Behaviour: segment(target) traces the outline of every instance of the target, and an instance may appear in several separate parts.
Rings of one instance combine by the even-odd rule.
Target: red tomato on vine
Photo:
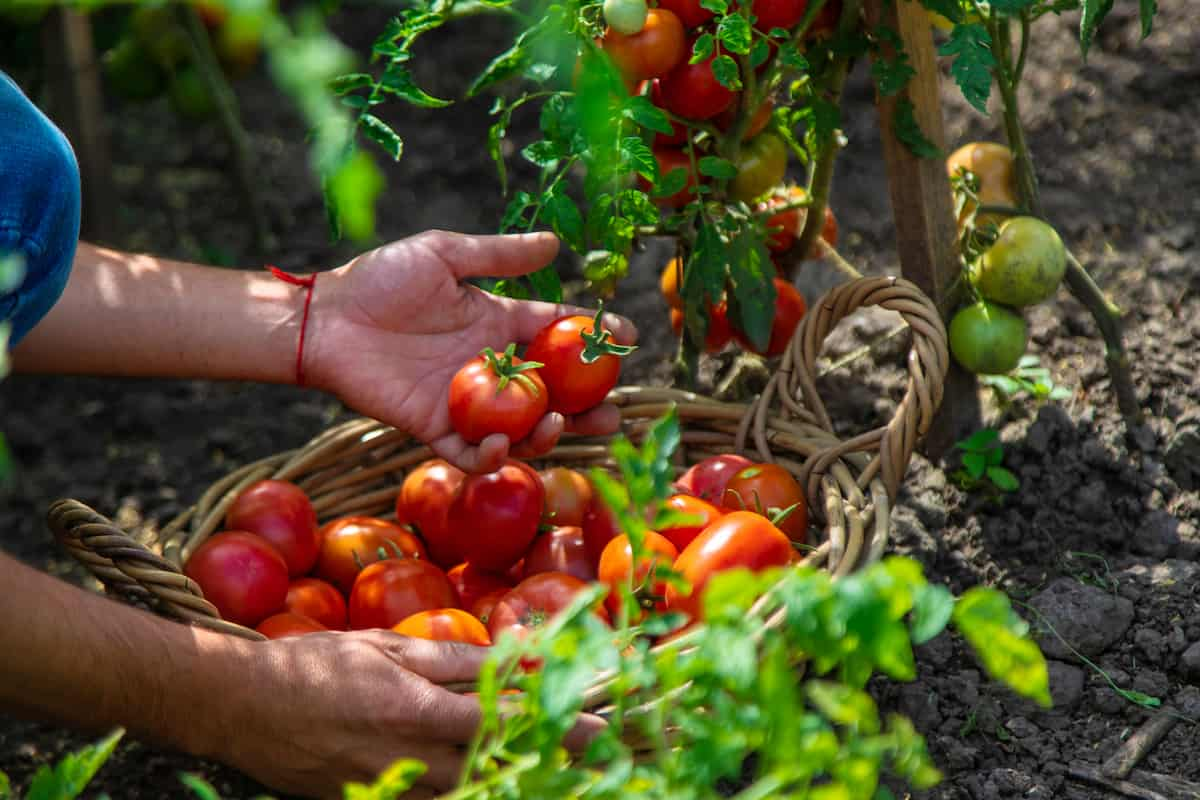
[[[789,281],[776,277],[774,281],[776,292],[776,304],[769,342],[765,349],[758,349],[742,331],[735,328],[733,334],[740,344],[746,349],[768,357],[778,356],[787,349],[798,326],[806,311],[806,304],[799,290]]]
[[[707,120],[728,109],[736,99],[736,94],[718,81],[712,67],[716,55],[715,51],[705,60],[693,65],[686,59],[660,79],[660,85],[663,108],[679,117],[696,120]]]
[[[577,315],[563,317],[539,331],[527,349],[527,358],[540,364],[539,373],[549,394],[549,410],[568,415],[578,414],[599,405],[617,384],[622,357],[632,353],[637,347],[615,344],[611,331],[601,325],[602,309],[593,318]]]
[[[649,9],[643,28],[633,35],[622,34],[610,28],[606,29],[600,44],[625,78],[633,82],[657,77],[665,74],[686,58],[686,42],[683,24],[673,12],[665,8]]]

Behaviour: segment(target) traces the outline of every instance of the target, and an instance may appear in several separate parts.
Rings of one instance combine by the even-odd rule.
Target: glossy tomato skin
[[[773,252],[784,252],[791,248],[797,236],[801,233],[805,212],[803,208],[791,208],[777,213],[767,219],[766,225],[769,235],[767,242],[769,249]],[[764,203],[759,205],[759,210],[764,210],[785,205],[804,198],[806,191],[799,187],[781,187]]]
[[[346,602],[341,592],[331,584],[317,578],[306,577],[292,580],[288,589],[285,602],[286,611],[311,619],[329,630],[345,630],[347,625],[347,613]]]
[[[596,572],[594,564],[588,557],[582,528],[577,526],[560,526],[539,534],[525,555],[523,577],[527,578],[535,574],[551,572],[565,573],[584,581],[596,580]]]
[[[706,352],[715,354],[724,349],[731,339],[732,331],[728,318],[727,303],[723,299],[718,305],[709,307],[709,323],[705,338],[704,348]],[[682,335],[685,316],[681,309],[671,308],[669,313],[672,329],[676,336]]]
[[[673,485],[679,492],[697,497],[712,504],[722,504],[727,483],[737,472],[753,464],[752,460],[737,454],[727,453],[706,458],[688,469]]]
[[[455,590],[458,600],[457,607],[468,610],[483,596],[496,591],[507,591],[514,584],[505,576],[483,570],[465,561],[447,571],[447,576]]]
[[[712,69],[712,63],[716,55],[715,51],[709,58],[696,64],[690,64],[686,58],[660,80],[663,108],[679,117],[695,120],[707,120],[730,108],[736,97],[735,93],[719,83]]]
[[[421,611],[455,606],[457,599],[453,587],[444,573],[428,561],[407,558],[380,561],[365,568],[356,580],[349,599],[349,628],[354,629],[390,628],[406,618]]]
[[[577,594],[587,588],[587,583],[569,575],[558,573],[541,573],[523,580],[496,603],[489,617],[488,630],[494,643],[506,632],[511,632],[521,638],[548,622],[554,615],[566,608]],[[597,607],[596,614],[607,623],[609,619],[604,607]]]
[[[702,499],[685,494],[677,494],[669,498],[664,505],[668,510],[694,518],[693,522],[659,526],[659,533],[680,551],[684,549],[706,528],[726,513],[724,509],[718,507]]]
[[[672,134],[665,134],[655,131],[653,146],[658,147],[668,148],[671,147],[678,148],[687,143],[691,131],[686,125],[669,120]],[[652,103],[659,108],[664,107],[660,80],[656,79],[650,82],[650,98]]]
[[[628,537],[623,534],[610,541],[601,555],[598,572],[598,580],[610,588],[605,598],[605,607],[615,619],[624,605],[620,587],[632,576],[632,587],[637,595],[639,586],[656,566],[671,567],[679,553],[675,545],[665,537],[653,531],[647,531],[644,546],[643,555],[639,562],[637,570],[633,570],[633,559],[632,546]],[[660,581],[644,589],[640,594],[653,603],[658,610],[665,610],[665,598],[666,583]],[[638,609],[638,613],[630,615],[633,621],[638,622],[645,616],[644,609]]]
[[[461,485],[451,505],[448,523],[456,551],[463,554],[466,560],[487,571],[504,572],[523,556],[537,534],[546,492],[537,473],[525,463],[509,459],[499,470],[492,473],[468,476]]]
[[[686,41],[683,25],[677,16],[666,8],[649,9],[643,28],[638,33],[627,36],[608,27],[601,41],[601,46],[627,80],[634,82],[658,77],[665,74],[686,58]]]
[[[687,177],[684,186],[677,193],[664,197],[652,197],[653,201],[658,205],[670,208],[680,208],[688,204],[696,195],[693,190],[697,183],[697,177],[688,154],[684,151],[672,148],[654,148],[653,153],[658,165],[660,178],[665,179],[667,175],[678,169],[683,169]],[[643,191],[650,191],[650,184],[639,175],[638,182]]]
[[[729,510],[746,510],[767,514],[799,504],[789,516],[777,525],[793,541],[802,542],[806,540],[808,522],[807,505],[802,487],[787,469],[776,464],[765,463],[752,465],[738,472],[728,483],[724,494],[723,507]]]
[[[762,195],[781,182],[785,176],[787,164],[787,147],[781,138],[771,133],[763,133],[743,145],[734,161],[738,173],[731,183],[729,189],[731,198],[748,203]]]
[[[586,551],[590,562],[594,567],[598,565],[600,557],[604,549],[610,541],[620,535],[616,520],[609,507],[598,495],[593,501],[586,514],[582,525]]]
[[[949,156],[946,163],[949,176],[953,177],[962,169],[968,170],[976,175],[979,181],[978,198],[985,205],[1014,206],[1018,205],[1014,154],[1007,146],[993,142],[972,142],[962,146]],[[958,220],[960,226],[964,224],[968,216],[974,209],[974,202],[966,202]],[[999,224],[1004,218],[991,215],[984,215],[976,218],[976,224],[988,222]]]
[[[206,599],[218,609],[222,618],[251,628],[283,608],[288,588],[288,566],[279,552],[263,538],[245,531],[228,531],[214,535],[199,546],[185,564],[184,573],[199,585]]]
[[[279,613],[271,616],[262,621],[255,629],[269,639],[277,639],[295,636],[300,636],[312,633],[326,631],[327,628],[315,620],[303,615],[288,611]]]
[[[269,479],[256,482],[245,489],[235,500],[226,514],[225,529],[248,531],[261,537],[274,546],[284,558],[292,577],[308,574],[316,561],[319,550],[317,518],[310,500],[303,490],[289,482]]]
[[[314,573],[317,577],[333,585],[342,593],[348,595],[361,568],[380,560],[380,549],[389,557],[403,556],[427,559],[427,552],[421,540],[406,528],[388,520],[372,517],[355,516],[332,520],[320,528],[321,547]]]
[[[581,526],[586,512],[593,499],[593,489],[588,479],[580,472],[564,467],[553,467],[539,473],[545,492],[545,503],[543,519],[550,524],[568,526]]]
[[[406,476],[398,496],[396,514],[399,519],[415,526],[427,549],[429,557],[435,564],[447,568],[463,560],[456,551],[447,526],[448,514],[452,502],[466,474],[442,459],[431,459],[423,463]]]
[[[786,535],[764,518],[751,512],[736,511],[723,516],[703,531],[676,559],[674,567],[693,589],[686,596],[673,585],[668,585],[666,591],[666,604],[669,610],[683,612],[693,619],[702,619],[703,590],[712,576],[726,570],[741,567],[757,572],[773,567],[783,567],[791,561],[793,548]]]
[[[783,278],[775,277],[774,282],[776,293],[776,307],[771,329],[771,333],[767,348],[763,350],[756,347],[744,333],[735,328],[733,335],[745,349],[769,357],[777,356],[783,353],[789,345],[798,326],[806,311],[806,305],[803,296],[793,284]]]
[[[491,613],[495,606],[513,587],[510,586],[503,589],[498,589],[491,591],[477,599],[469,608],[470,613],[479,620],[486,626],[489,621]]]
[[[601,355],[589,364],[582,359],[586,345],[583,335],[596,333],[593,318],[581,315],[571,315],[559,319],[539,331],[527,348],[527,359],[544,364],[538,371],[549,393],[549,410],[566,415],[577,414],[598,406],[617,383],[621,366],[620,356],[609,353]]]
[[[490,646],[492,642],[487,630],[479,620],[467,612],[457,608],[444,608],[419,612],[397,623],[392,629],[395,633],[416,638],[443,641],[454,641],[479,646]]]
[[[808,4],[807,0],[754,0],[752,6],[752,12],[757,18],[754,27],[763,32],[768,32],[774,28],[790,29],[799,23],[804,17]]]
[[[682,260],[677,257],[672,259],[665,265],[660,277],[660,290],[669,308],[682,310],[684,304],[680,293],[683,275]]]
[[[512,378],[500,389],[501,377],[486,356],[479,356],[466,364],[452,378],[449,389],[449,411],[454,428],[466,442],[477,444],[493,433],[505,434],[513,443],[522,440],[529,434],[546,413],[548,398],[546,389],[538,370],[531,370],[520,373],[522,379]],[[524,363],[522,359],[513,357],[512,362],[516,367]]]
[[[703,8],[699,0],[659,0],[659,7],[671,10],[676,14],[686,28],[696,28],[711,20],[715,15],[713,11]]]
[[[950,350],[956,361],[967,370],[977,374],[1002,374],[1010,371],[1016,367],[1027,346],[1028,328],[1024,319],[1019,313],[1004,306],[984,300],[960,309],[952,319],[948,329]]]

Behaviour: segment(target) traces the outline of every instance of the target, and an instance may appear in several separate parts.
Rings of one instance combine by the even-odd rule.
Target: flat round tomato
[[[510,591],[512,586],[501,589],[497,589],[489,592],[477,599],[469,609],[471,614],[481,621],[484,625],[488,624],[491,613],[497,603]]]
[[[706,458],[688,469],[673,484],[679,492],[697,497],[712,504],[720,504],[723,500],[725,489],[730,478],[742,469],[755,463],[743,456],[736,454],[722,454]]]
[[[610,540],[620,535],[616,520],[610,508],[601,498],[596,496],[585,514],[582,526],[587,554],[592,565],[597,567],[603,550]]]
[[[671,10],[678,16],[684,26],[689,29],[699,27],[714,17],[714,12],[702,7],[700,0],[659,0],[659,7]]]
[[[582,528],[575,526],[559,526],[538,535],[525,556],[523,577],[527,578],[536,574],[552,572],[564,573],[585,581],[595,580],[596,570],[593,563],[588,557]]]
[[[681,552],[706,528],[724,514],[724,510],[702,499],[685,494],[677,494],[669,498],[665,504],[666,509],[695,519],[690,522],[659,526],[659,533],[668,540]]]
[[[566,415],[577,414],[600,405],[618,382],[622,358],[634,348],[614,344],[611,331],[600,323],[598,311],[597,320],[580,314],[562,317],[539,331],[527,348],[526,358],[544,365],[538,369],[549,394],[549,410]]]
[[[681,169],[685,171],[686,179],[684,186],[677,193],[664,197],[651,197],[656,204],[670,208],[680,208],[688,204],[697,196],[693,190],[697,183],[697,174],[686,151],[669,148],[655,148],[653,152],[658,165],[660,181],[676,170]],[[640,175],[637,182],[642,190],[649,192],[652,186]]]
[[[709,323],[705,338],[704,348],[706,352],[715,354],[724,349],[731,339],[732,331],[728,318],[727,302],[723,300],[717,305],[708,307]],[[683,309],[671,308],[669,313],[672,329],[676,336],[682,335],[685,316]]]
[[[683,302],[680,292],[683,276],[683,268],[681,259],[677,257],[670,260],[665,266],[660,276],[660,290],[669,307],[673,309],[683,309]]]
[[[491,434],[505,434],[513,443],[525,439],[547,412],[548,394],[536,365],[526,362],[538,360],[532,357],[525,360],[515,357],[511,346],[505,353],[497,354],[490,348],[461,368],[452,379],[449,388],[449,412],[454,429],[469,443],[477,444]]]
[[[488,622],[488,630],[494,643],[506,632],[511,632],[521,638],[545,624],[556,614],[568,607],[576,595],[587,588],[587,583],[569,575],[558,573],[541,573],[525,579],[498,601],[492,610]],[[609,619],[604,607],[598,606],[595,613],[607,623]]]
[[[808,4],[807,0],[753,0],[752,7],[752,12],[756,18],[755,27],[762,32],[768,32],[774,28],[790,29],[799,23],[804,17]]]
[[[467,612],[457,608],[444,608],[419,612],[402,620],[392,628],[393,632],[410,637],[441,641],[456,641],[478,646],[490,646],[492,642],[487,630],[479,620]]]
[[[593,499],[594,493],[590,482],[581,472],[564,467],[553,467],[539,473],[545,492],[545,505],[543,513],[543,519],[553,525],[581,526],[586,512]]]
[[[458,602],[453,586],[442,571],[428,561],[404,558],[379,561],[365,568],[355,581],[348,603],[349,628],[353,629],[390,628],[411,615],[426,610],[452,607]]]
[[[396,516],[401,520],[414,526],[424,542],[431,560],[440,566],[447,568],[464,560],[455,550],[447,525],[448,512],[453,499],[466,474],[442,459],[431,459],[421,464],[406,476],[397,499]]]
[[[306,574],[311,570],[318,557],[320,542],[316,515],[310,500],[304,491],[293,483],[277,480],[261,480],[249,486],[239,494],[226,513],[225,526],[227,530],[240,530],[254,533],[272,544],[283,557],[288,566],[289,574],[294,577]]]
[[[984,299],[1016,308],[1022,308],[1050,299],[1058,289],[1066,270],[1066,252],[1062,241],[1055,229],[1043,221],[1033,217],[1011,217],[1000,226],[998,237],[971,269],[971,279]]]
[[[206,599],[216,607],[223,619],[252,628],[267,617],[283,609],[288,589],[288,567],[278,550],[258,535],[242,531],[227,531],[212,536],[199,546],[184,565],[184,574],[199,585]]]
[[[716,55],[715,51],[709,58],[693,65],[686,58],[660,79],[662,107],[679,117],[696,120],[705,120],[714,117],[729,108],[736,99],[736,94],[718,81],[712,69],[712,63]]]
[[[790,344],[796,330],[806,311],[806,304],[803,297],[795,286],[784,278],[775,277],[774,282],[776,293],[776,304],[769,342],[766,350],[761,350],[754,345],[744,333],[735,328],[732,334],[745,349],[769,357],[778,356],[784,352]]]
[[[666,605],[669,610],[682,612],[694,619],[702,619],[703,593],[708,582],[714,575],[727,570],[741,567],[757,572],[773,567],[784,567],[791,561],[793,548],[787,536],[762,516],[746,511],[734,511],[722,517],[707,528],[679,555],[673,566],[691,587],[691,593],[685,595],[673,584],[666,587]]]
[[[732,477],[727,485],[723,499],[723,507],[730,510],[746,510],[770,516],[776,512],[797,506],[786,518],[776,525],[793,541],[802,542],[806,539],[808,522],[807,505],[803,489],[790,472],[777,464],[763,463],[744,468]]]
[[[981,301],[958,311],[952,319],[948,330],[950,350],[956,360],[968,371],[978,374],[1004,374],[1016,367],[1027,346],[1028,332],[1025,320],[1017,313],[1001,305],[985,301]]]
[[[455,590],[458,600],[457,607],[470,610],[479,599],[490,593],[498,591],[507,591],[514,584],[505,576],[483,570],[467,562],[465,562],[454,567],[447,572],[447,576]]]
[[[662,76],[686,58],[686,41],[683,25],[678,17],[666,8],[649,9],[643,27],[634,35],[625,35],[610,27],[605,32],[600,45],[627,80],[636,81]]]
[[[299,636],[311,633],[326,631],[327,628],[315,620],[304,615],[295,613],[289,611],[276,614],[265,619],[256,627],[257,631],[272,640],[294,636]]]
[[[325,628],[332,630],[345,630],[347,625],[347,611],[346,602],[342,594],[331,584],[315,578],[307,577],[293,580],[288,588],[285,603],[286,610],[313,620]]]
[[[510,459],[496,472],[468,476],[462,483],[450,507],[448,523],[455,550],[469,562],[486,571],[503,572],[523,556],[537,534],[546,492],[537,473],[526,464]]]
[[[645,0],[605,0],[603,4],[604,19],[608,26],[619,33],[626,35],[634,35],[641,31],[645,24],[648,12]]]
[[[648,608],[665,609],[666,582],[657,581],[645,586],[646,579],[657,566],[670,568],[678,555],[678,549],[665,537],[653,531],[646,531],[642,557],[635,572],[633,568],[633,555],[631,541],[623,534],[610,541],[601,555],[598,572],[598,580],[610,587],[605,599],[605,607],[614,618],[620,613],[623,603],[621,587],[630,585],[642,606],[631,617],[633,622],[640,622]]]
[[[349,594],[355,579],[362,568],[385,557],[400,557],[427,558],[427,552],[420,539],[410,531],[391,521],[378,518],[357,516],[340,518],[329,522],[320,528],[321,547],[314,573],[317,577],[332,584],[344,594]]]
[[[786,173],[787,163],[787,147],[781,138],[771,133],[763,133],[743,145],[735,159],[734,163],[738,171],[729,188],[731,198],[748,203],[767,192],[782,181]]]
[[[972,142],[962,146],[949,156],[946,163],[948,175],[954,178],[962,169],[974,173],[979,180],[978,197],[984,205],[1017,206],[1017,191],[1014,154],[1007,146],[992,142]],[[976,219],[977,224],[988,222],[999,224],[1004,219],[993,215],[984,215]],[[960,213],[959,222],[960,226],[975,206],[969,201]]]

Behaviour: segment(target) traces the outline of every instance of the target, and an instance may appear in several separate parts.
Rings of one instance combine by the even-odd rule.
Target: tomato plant
[[[391,521],[379,518],[355,516],[332,520],[319,529],[320,549],[314,572],[315,576],[334,585],[344,594],[349,594],[355,579],[363,567],[386,557],[402,557],[427,558],[427,551],[421,540],[407,529]]]
[[[724,300],[716,305],[708,307],[708,327],[704,340],[704,351],[710,353],[717,353],[724,349],[732,337],[732,329],[729,322],[727,304]],[[669,313],[672,330],[680,336],[684,325],[684,313],[682,309],[672,308]]]
[[[455,550],[469,562],[482,569],[499,572],[506,570],[522,557],[537,534],[546,493],[538,475],[532,468],[521,462],[510,460],[494,473],[467,476],[460,486],[450,507],[447,523]]]
[[[251,485],[241,492],[227,511],[225,521],[226,529],[248,531],[262,537],[273,545],[283,557],[293,577],[308,574],[316,561],[320,547],[316,514],[307,495],[295,484],[277,480],[262,480]]]
[[[203,542],[188,559],[184,567],[184,574],[199,585],[206,599],[216,607],[222,618],[251,628],[284,607],[289,584],[287,564],[277,549],[266,540],[254,534],[241,531],[227,531],[212,536]]]
[[[525,555],[522,575],[526,578],[536,574],[551,572],[567,574],[584,581],[596,580],[596,566],[588,556],[583,530],[576,526],[557,526],[538,535]]]
[[[531,356],[528,361],[514,356],[515,345],[511,345],[499,356],[490,348],[464,366],[454,375],[449,387],[449,412],[454,429],[469,443],[477,444],[491,434],[504,434],[513,443],[524,439],[545,415],[550,398],[538,368],[543,366]]]
[[[311,619],[327,629],[334,630],[345,630],[347,625],[347,609],[345,599],[340,591],[331,584],[317,578],[306,577],[293,580],[288,587],[284,607],[288,612]]]
[[[454,589],[445,573],[427,561],[408,558],[381,560],[365,568],[356,579],[349,598],[348,609],[349,627],[354,630],[392,627],[406,618],[421,611],[453,607],[458,603]]]
[[[398,634],[418,638],[442,641],[454,641],[479,646],[490,646],[492,642],[487,630],[479,620],[467,612],[457,608],[444,608],[418,612],[394,625],[392,631]]]
[[[549,409],[566,415],[577,414],[599,405],[616,385],[619,377],[621,358],[633,352],[635,346],[619,345],[612,340],[612,332],[601,325],[602,310],[593,318],[575,315],[564,317],[539,331],[527,348],[527,358],[540,364],[538,371],[549,393]]]
[[[413,525],[421,537],[428,551],[429,556],[436,564],[447,568],[463,560],[456,550],[447,525],[447,518],[452,501],[466,474],[442,459],[432,459],[419,465],[404,478],[397,500],[396,515],[401,522]]]
[[[763,133],[753,139],[740,148],[734,162],[737,173],[730,186],[730,194],[733,199],[748,203],[769,191],[783,180],[786,171],[787,159],[787,149],[782,139],[770,133]]]
[[[677,15],[686,28],[696,28],[711,20],[714,16],[714,12],[703,7],[701,0],[659,0],[659,7],[671,10]]]
[[[627,80],[638,81],[657,77],[665,74],[685,58],[685,37],[682,23],[674,13],[662,7],[648,10],[643,26],[635,34],[627,35],[610,28],[605,31],[602,42],[603,51],[610,57]]]
[[[566,526],[582,526],[585,514],[593,499],[593,491],[586,477],[580,472],[564,467],[553,467],[538,473],[545,491],[545,502],[542,519],[552,524]]]
[[[715,53],[707,59],[694,64],[687,61],[681,62],[659,80],[662,107],[676,116],[698,121],[707,120],[724,112],[733,105],[737,95],[717,78],[713,65]]]

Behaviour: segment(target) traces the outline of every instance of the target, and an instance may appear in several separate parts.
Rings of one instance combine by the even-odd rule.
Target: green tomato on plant
[[[1061,238],[1051,226],[1034,217],[1012,217],[1000,227],[998,238],[976,263],[972,269],[971,279],[985,299],[1011,306],[1021,308],[1047,300],[1053,296],[1063,278],[1066,268],[1066,252]]]
[[[786,145],[780,137],[770,133],[763,133],[746,143],[740,150],[734,164],[739,172],[731,182],[729,192],[732,199],[749,203],[769,191],[782,182],[786,172],[788,154]]]
[[[648,13],[648,8],[645,0],[605,0],[603,7],[605,21],[614,30],[627,36],[639,33],[645,25]]]
[[[951,321],[949,328],[949,342],[951,351],[955,358],[965,369],[977,374],[1001,374],[1009,372],[1017,366],[1026,349],[1028,334],[1026,322],[1019,314],[1001,305],[984,300],[959,310]]]

